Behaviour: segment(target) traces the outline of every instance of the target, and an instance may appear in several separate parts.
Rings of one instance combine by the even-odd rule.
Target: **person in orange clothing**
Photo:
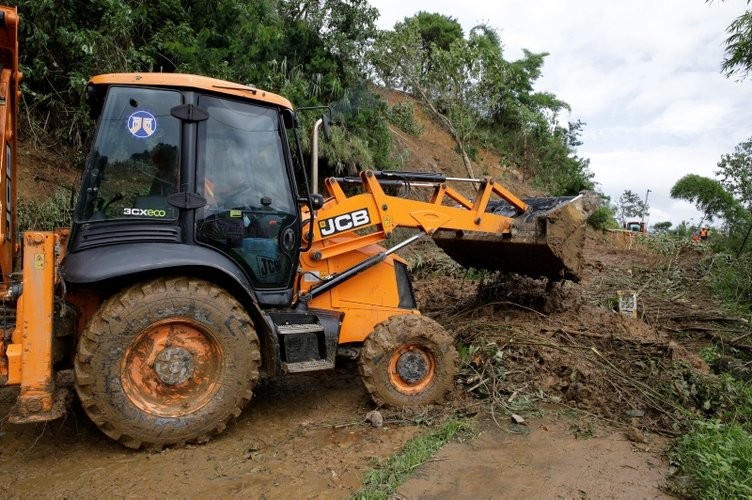
[[[700,230],[699,237],[701,241],[705,241],[708,239],[709,233],[709,228],[705,227],[704,227]]]

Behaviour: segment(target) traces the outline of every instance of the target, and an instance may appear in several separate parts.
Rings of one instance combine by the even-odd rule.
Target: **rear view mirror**
[[[324,201],[324,196],[318,193],[311,193],[310,198],[311,196],[311,205],[312,203],[311,209],[313,210],[317,210],[323,207]]]

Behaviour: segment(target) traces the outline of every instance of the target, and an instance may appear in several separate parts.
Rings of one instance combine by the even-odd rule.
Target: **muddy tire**
[[[451,336],[436,322],[427,317],[409,314],[392,317],[376,326],[364,343],[359,356],[359,371],[365,387],[376,404],[396,407],[416,407],[441,401],[452,388],[457,369],[458,355]]]
[[[206,441],[224,429],[229,418],[238,416],[251,397],[258,375],[260,356],[258,338],[250,318],[241,305],[223,290],[207,282],[185,278],[157,279],[131,287],[108,299],[93,318],[79,340],[75,361],[76,388],[83,407],[90,418],[105,434],[131,448],[159,449],[165,446]]]

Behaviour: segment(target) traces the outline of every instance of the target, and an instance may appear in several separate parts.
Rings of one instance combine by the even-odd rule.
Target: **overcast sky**
[[[570,121],[580,119],[586,122],[578,155],[588,158],[600,190],[616,200],[628,188],[644,198],[649,188],[650,224],[668,220],[676,224],[684,220],[698,223],[700,216],[691,204],[670,199],[670,189],[678,179],[689,173],[713,177],[720,157],[752,135],[752,78],[740,82],[720,75],[727,26],[748,7],[745,0],[706,3],[702,0],[635,0],[627,1],[581,0],[462,0],[370,0],[371,5],[380,10],[379,29],[392,29],[395,23],[420,11],[437,12],[457,19],[467,33],[476,24],[487,23],[500,33],[506,60],[520,59],[523,49],[549,53],[536,89],[553,93],[572,107]]]

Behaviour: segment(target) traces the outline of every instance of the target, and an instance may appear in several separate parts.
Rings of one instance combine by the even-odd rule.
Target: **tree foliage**
[[[496,148],[501,153],[507,166],[516,167],[529,179],[536,178],[543,187],[557,194],[569,194],[594,187],[587,160],[577,157],[575,150],[583,123],[577,121],[564,128],[558,124],[558,115],[563,110],[569,110],[568,105],[551,94],[534,91],[534,83],[539,78],[546,54],[525,51],[522,59],[510,62],[504,59],[501,39],[495,30],[485,25],[476,26],[465,37],[456,21],[450,17],[422,12],[395,25],[394,29],[381,33],[375,42],[371,60],[375,73],[386,85],[413,93],[440,123],[451,133],[469,175],[474,178],[475,172],[469,155],[473,142]]]
[[[694,174],[688,174],[677,181],[670,191],[672,198],[685,200],[695,205],[697,209],[704,214],[704,218],[710,221],[717,217],[722,217],[726,219],[734,219],[739,208],[739,204],[729,192],[725,190],[722,184],[716,180]]]
[[[185,0],[61,0],[16,0],[22,20],[20,36],[25,111],[29,115],[27,131],[49,143],[82,147],[93,128],[82,98],[87,80],[98,73],[130,71],[190,72],[253,85],[287,96],[297,106],[329,105],[339,125],[335,144],[322,147],[322,169],[388,168],[389,164],[389,110],[367,86],[374,74],[380,81],[413,93],[453,137],[470,176],[475,177],[471,157],[478,146],[494,148],[502,155],[505,166],[513,167],[554,194],[574,193],[593,186],[587,160],[576,155],[583,123],[577,120],[565,127],[559,123],[559,115],[570,107],[552,94],[533,90],[547,54],[527,52],[517,61],[506,61],[499,32],[482,24],[465,33],[455,18],[423,11],[397,24],[394,29],[379,34],[373,24],[379,13],[364,0],[218,0],[210,3]],[[316,118],[302,114],[306,129]]]
[[[628,221],[634,218],[643,218],[649,214],[649,207],[644,200],[641,199],[639,195],[630,190],[625,190],[620,197],[617,204],[619,216],[622,226],[625,227]]]
[[[723,155],[717,165],[718,167],[716,174],[720,179],[722,186],[746,208],[752,212],[752,137],[746,141],[736,146],[733,153]]]
[[[99,73],[130,71],[176,71],[196,73],[258,86],[284,95],[298,106],[329,105],[361,99],[367,78],[363,56],[376,32],[374,22],[378,12],[364,0],[219,0],[215,2],[194,2],[186,0],[121,1],[105,0],[84,1],[20,0],[18,5],[21,18],[21,63],[25,74],[24,85],[27,107],[34,123],[46,124],[45,133],[57,134],[56,141],[78,147],[87,140],[91,125],[82,103],[82,95],[89,77]],[[387,159],[383,143],[389,139],[386,127],[366,127],[359,107],[345,104],[339,117],[344,137],[367,145],[368,154],[354,160],[369,167],[384,166]],[[385,108],[372,108],[372,123],[384,118]],[[332,163],[353,160],[349,158],[331,158]],[[351,153],[363,150],[354,144]]]
[[[726,31],[727,35],[725,42],[726,47],[725,52],[725,56],[722,65],[722,71],[728,77],[737,75],[742,78],[746,78],[752,70],[752,11],[748,10],[735,19],[728,27]]]
[[[656,223],[653,226],[653,231],[658,234],[664,234],[668,233],[672,225],[673,225],[671,221],[664,221]]]

